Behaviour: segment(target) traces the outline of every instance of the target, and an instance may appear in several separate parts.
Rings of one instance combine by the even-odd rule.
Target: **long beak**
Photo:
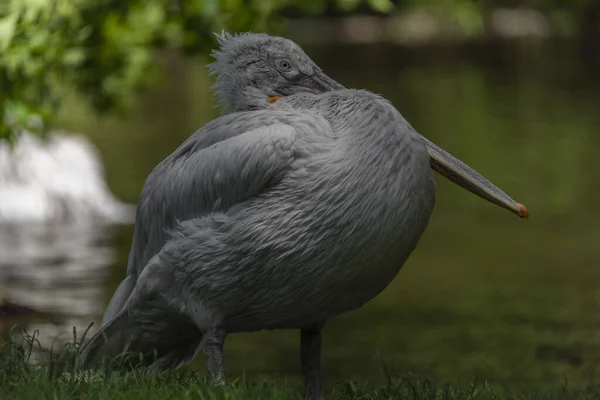
[[[317,70],[312,78],[312,88],[320,92],[324,92],[334,90],[338,90],[345,89],[345,87],[333,79],[328,76],[320,70]]]
[[[471,168],[450,154],[425,138],[426,143],[430,158],[430,164],[433,169],[450,180],[480,197],[486,200],[510,211],[522,218],[529,218],[528,209],[523,205],[516,202],[496,186]]]
[[[320,70],[316,70],[312,76],[307,76],[294,85],[287,86],[286,88],[277,88],[277,96],[272,96],[267,100],[272,104],[280,98],[298,93],[305,92],[317,94],[323,93],[335,90],[345,89],[346,88],[325,74]]]

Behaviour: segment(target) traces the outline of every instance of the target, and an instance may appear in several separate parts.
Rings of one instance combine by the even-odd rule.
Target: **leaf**
[[[16,31],[16,28],[19,15],[15,13],[4,18],[0,19],[0,51],[6,51],[12,42]]]
[[[85,56],[83,49],[79,48],[72,48],[65,51],[62,57],[63,63],[70,66],[76,66],[80,64],[84,60]]]
[[[23,1],[21,6],[23,11],[23,19],[25,23],[31,24],[35,24],[38,17],[45,12],[51,11],[54,2],[52,2],[49,0],[30,0],[26,1]]]

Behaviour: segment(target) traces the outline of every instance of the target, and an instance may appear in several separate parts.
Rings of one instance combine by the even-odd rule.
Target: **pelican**
[[[146,355],[143,365],[152,371],[176,368],[191,361],[202,348],[210,376],[215,384],[224,382],[223,346],[227,334],[275,329],[300,329],[301,362],[308,399],[321,398],[321,331],[327,319],[362,306],[388,286],[414,250],[429,221],[436,195],[432,169],[473,193],[522,217],[528,217],[527,209],[462,162],[417,133],[389,101],[366,90],[347,89],[323,73],[298,45],[288,39],[261,34],[221,35],[211,71],[217,74],[215,90],[224,115],[204,125],[151,172],[141,192],[127,274],[107,308],[102,327],[82,348],[87,367],[97,365],[103,358],[116,356],[125,349]]]

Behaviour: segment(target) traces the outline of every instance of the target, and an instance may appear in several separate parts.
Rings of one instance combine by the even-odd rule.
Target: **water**
[[[600,146],[600,80],[568,43],[407,49],[382,46],[360,47],[306,48],[328,74],[349,87],[368,88],[389,98],[419,132],[468,163],[530,209],[531,219],[525,222],[439,178],[436,209],[423,239],[397,278],[379,297],[361,309],[331,320],[324,329],[324,373],[331,384],[337,380],[380,381],[379,360],[384,361],[393,373],[412,372],[444,380],[467,381],[478,378],[509,385],[562,384],[566,378],[574,386],[593,384],[600,375],[600,251],[597,246],[600,230],[598,168],[593,155]],[[98,319],[124,273],[133,229],[127,226],[112,230],[99,229],[86,233],[55,230],[33,233],[4,232],[2,243],[21,259],[2,258],[0,276],[2,288],[39,312],[0,321],[3,333],[16,321],[31,329],[39,328],[46,341],[62,331],[67,339],[73,324],[81,328]],[[164,59],[169,74],[127,119],[95,118],[74,100],[61,116],[63,127],[87,133],[103,153],[109,186],[123,200],[135,203],[147,173],[203,123],[217,116],[208,87],[209,81],[201,61],[186,62],[176,59]],[[227,366],[232,374],[268,374],[292,380],[299,379],[298,332],[278,331],[233,335],[226,343]],[[203,368],[201,357],[192,366]]]

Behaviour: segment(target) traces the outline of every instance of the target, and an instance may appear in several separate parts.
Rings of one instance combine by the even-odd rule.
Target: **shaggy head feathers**
[[[216,75],[216,81],[213,87],[219,106],[223,113],[266,108],[270,105],[266,100],[272,96],[282,95],[287,96],[301,91],[312,92],[320,92],[342,87],[322,73],[318,66],[311,60],[297,44],[285,38],[253,33],[245,33],[233,35],[222,31],[221,35],[215,34],[220,48],[210,53],[216,60],[208,66],[211,75]]]

